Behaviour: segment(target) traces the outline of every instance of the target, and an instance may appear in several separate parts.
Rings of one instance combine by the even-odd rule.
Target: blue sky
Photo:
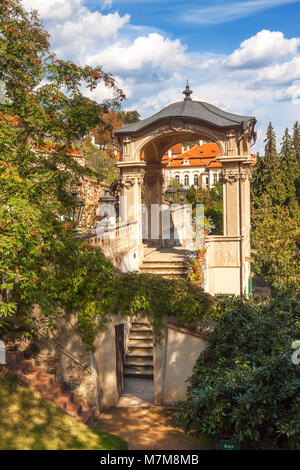
[[[166,2],[155,0],[117,0],[112,2],[111,8],[105,7],[103,11],[116,10],[123,14],[129,13],[133,24],[142,24],[151,28],[156,28],[173,38],[180,38],[188,47],[192,51],[230,53],[232,49],[238,46],[245,38],[253,35],[258,31],[264,29],[279,30],[289,37],[299,34],[300,2],[270,1],[199,0],[173,0]],[[87,3],[95,10],[102,2],[95,0]]]
[[[81,63],[99,64],[116,77],[128,97],[124,107],[137,109],[145,118],[171,102],[182,99],[182,91],[188,77],[193,91],[193,99],[209,102],[226,110],[240,114],[256,115],[258,122],[257,127],[259,138],[256,150],[262,150],[264,136],[267,124],[271,120],[275,127],[279,142],[286,127],[292,127],[296,119],[300,120],[300,30],[299,26],[300,10],[300,0],[173,0],[165,2],[152,0],[22,0],[27,8],[37,8],[53,38],[53,47],[59,56]],[[109,96],[107,90],[100,86],[91,96],[99,101]]]

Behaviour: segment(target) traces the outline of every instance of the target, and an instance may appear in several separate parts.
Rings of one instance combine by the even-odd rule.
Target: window
[[[194,175],[194,186],[198,186],[199,184],[199,179],[198,175]]]
[[[180,184],[180,179],[179,175],[176,175],[175,177],[176,183]]]
[[[185,175],[184,178],[184,186],[187,186],[185,187],[189,186],[189,175]]]
[[[217,173],[213,173],[213,184],[216,184],[218,180],[218,176]]]

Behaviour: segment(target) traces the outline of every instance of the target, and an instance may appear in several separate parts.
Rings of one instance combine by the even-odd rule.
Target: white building
[[[219,181],[222,165],[216,158],[221,155],[221,151],[216,143],[199,141],[194,147],[186,149],[180,145],[173,146],[164,156],[162,162],[165,166],[164,171],[165,183],[168,184],[175,179],[186,187],[192,186],[206,188],[211,188]],[[181,153],[177,152],[181,149]]]

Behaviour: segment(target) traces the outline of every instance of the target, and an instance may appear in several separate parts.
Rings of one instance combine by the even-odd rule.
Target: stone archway
[[[120,152],[120,162],[116,165],[120,168],[122,183],[122,194],[120,212],[123,221],[138,220],[141,228],[142,221],[141,200],[141,185],[145,183],[145,195],[150,227],[153,223],[150,214],[152,204],[161,204],[162,184],[163,184],[161,159],[164,152],[174,144],[187,140],[210,140],[216,142],[223,153],[218,159],[222,164],[222,176],[224,199],[223,221],[224,231],[222,236],[209,237],[208,244],[207,277],[206,290],[213,294],[220,293],[240,294],[248,291],[248,280],[250,273],[250,167],[253,162],[250,151],[251,142],[257,137],[254,128],[257,120],[253,117],[236,115],[219,109],[210,104],[191,100],[191,91],[187,85],[184,101],[171,104],[154,115],[142,121],[124,126],[114,132],[114,142]],[[142,258],[142,234],[137,242],[140,248],[139,253]]]

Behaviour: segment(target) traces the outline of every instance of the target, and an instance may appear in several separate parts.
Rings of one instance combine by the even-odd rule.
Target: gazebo
[[[162,205],[163,166],[161,162],[163,154],[172,146],[180,142],[204,140],[216,142],[221,150],[221,155],[217,158],[222,164],[221,181],[223,185],[223,235],[209,236],[206,265],[206,281],[205,289],[212,294],[237,294],[248,293],[248,282],[250,274],[250,186],[251,172],[250,167],[252,162],[250,150],[251,145],[256,139],[255,125],[257,120],[252,116],[243,116],[229,113],[207,103],[190,99],[192,91],[187,83],[184,100],[170,104],[152,116],[138,122],[126,125],[113,132],[114,142],[120,152],[120,160],[117,164],[121,173],[121,196],[120,215],[123,221],[137,221],[140,227],[142,226],[141,189],[144,183],[145,204],[147,211],[149,228],[154,222],[151,218],[151,205]],[[142,234],[137,241],[138,248],[137,264],[141,263],[143,256]],[[151,241],[161,245],[161,232],[159,238]]]

